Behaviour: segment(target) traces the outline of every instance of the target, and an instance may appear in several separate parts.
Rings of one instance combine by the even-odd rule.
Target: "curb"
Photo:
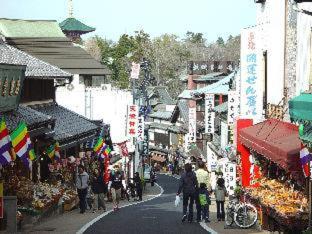
[[[100,215],[87,223],[81,228],[75,233],[77,234],[82,234],[90,227],[95,223],[101,219],[102,218],[113,212],[113,210],[109,210],[111,211],[106,211],[106,212]],[[159,197],[164,193],[164,191],[163,189],[159,184],[155,183],[161,190],[161,192],[153,197],[146,200],[133,203],[128,204],[120,207],[120,208],[124,208],[130,206],[135,205],[149,201]]]

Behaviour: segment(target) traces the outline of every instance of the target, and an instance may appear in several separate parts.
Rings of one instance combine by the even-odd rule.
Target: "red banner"
[[[128,154],[127,144],[126,146],[126,141],[125,141],[121,143],[116,144],[119,146],[120,151],[120,155],[126,157],[127,157],[129,153]]]
[[[256,187],[260,185],[255,181],[260,177],[260,170],[259,166],[255,165],[253,157],[250,152],[250,149],[244,146],[240,141],[239,137],[241,129],[248,127],[253,125],[253,120],[251,119],[240,119],[238,120],[237,121],[236,127],[237,135],[236,133],[237,139],[237,151],[240,153],[241,157],[241,176],[242,186],[245,187],[251,187],[249,186]]]

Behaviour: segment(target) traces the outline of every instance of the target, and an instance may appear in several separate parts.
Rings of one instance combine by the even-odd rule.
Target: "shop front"
[[[308,202],[306,190],[305,181],[300,163],[300,157],[301,143],[298,134],[298,127],[290,123],[283,122],[275,119],[270,119],[252,126],[241,129],[239,133],[239,151],[241,155],[242,183],[245,193],[252,203],[257,206],[259,211],[261,224],[263,229],[273,231],[280,231],[296,233],[306,229],[308,224]]]

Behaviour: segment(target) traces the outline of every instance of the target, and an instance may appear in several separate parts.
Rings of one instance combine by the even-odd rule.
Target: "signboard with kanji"
[[[258,121],[262,119],[263,105],[263,92],[261,76],[259,76],[261,68],[260,67],[261,59],[258,48],[257,44],[256,35],[257,27],[251,27],[242,31],[241,36],[241,78],[240,91],[241,95],[240,100],[240,110],[242,118],[249,118]]]
[[[128,106],[127,123],[127,136],[130,137],[137,137],[138,125],[138,119],[139,115],[138,106],[136,105],[130,105]]]
[[[189,143],[195,143],[196,141],[196,108],[189,108],[189,131],[188,135],[189,139]]]
[[[218,157],[216,153],[212,150],[211,149],[209,145],[208,144],[207,142],[207,168],[209,172],[211,172],[216,171],[217,167],[217,163]]]
[[[212,111],[212,110],[214,107],[214,94],[205,94],[205,133],[213,134],[214,132],[214,126],[215,112]]]
[[[229,125],[233,125],[235,120],[239,115],[239,93],[236,91],[229,91],[228,94],[228,123]]]
[[[229,195],[234,195],[234,190],[236,186],[236,164],[234,163],[229,162],[225,164],[224,169],[223,175],[224,175],[225,182],[225,186],[227,191]]]
[[[138,63],[134,63],[133,61],[131,69],[131,76],[130,74],[131,79],[137,79],[139,78],[140,68],[140,64]]]
[[[139,142],[143,142],[144,140],[144,116],[140,116],[138,119],[137,137],[137,141]]]
[[[189,61],[188,64],[188,74],[191,75],[203,75],[215,72],[219,72],[228,73],[232,72],[234,69],[234,63],[230,61]]]

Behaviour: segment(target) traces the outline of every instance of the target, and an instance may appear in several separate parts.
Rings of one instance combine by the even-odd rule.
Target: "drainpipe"
[[[286,79],[286,64],[287,66],[286,62],[287,48],[287,18],[288,0],[285,0],[285,6],[284,27],[284,71],[283,88],[283,92],[285,96],[285,99],[283,104],[287,103],[288,99],[286,90],[287,90],[288,83]]]

